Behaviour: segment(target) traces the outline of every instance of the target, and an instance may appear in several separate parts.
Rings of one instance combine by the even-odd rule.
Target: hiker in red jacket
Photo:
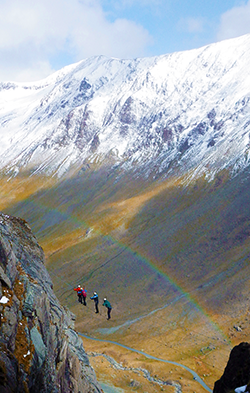
[[[78,299],[78,300],[80,303],[85,305],[86,307],[86,299],[87,293],[86,295],[86,291],[87,290],[83,289],[79,284],[77,288],[74,288],[74,291],[77,291]]]

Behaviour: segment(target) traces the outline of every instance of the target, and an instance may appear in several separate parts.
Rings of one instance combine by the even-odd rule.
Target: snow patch
[[[10,299],[9,300],[6,296],[2,296],[1,300],[0,298],[0,303],[2,304],[6,304]]]
[[[248,393],[246,390],[247,385],[240,387],[235,389],[235,392],[238,393],[244,393],[242,392]]]

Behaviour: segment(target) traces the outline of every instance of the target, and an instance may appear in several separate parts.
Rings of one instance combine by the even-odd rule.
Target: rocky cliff
[[[21,392],[43,393],[61,392],[65,393],[70,392],[101,392],[90,364],[81,342],[73,328],[74,316],[61,306],[53,291],[53,285],[44,264],[44,253],[26,222],[22,219],[0,214],[0,366],[0,391],[4,393]]]
[[[246,386],[241,391],[249,392],[250,384],[250,344],[246,342],[243,342],[233,348],[230,354],[230,356],[222,377],[217,381],[215,383],[213,393],[228,393],[236,391],[236,388]]]

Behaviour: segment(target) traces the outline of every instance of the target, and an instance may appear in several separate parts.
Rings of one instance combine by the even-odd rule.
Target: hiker
[[[86,291],[83,287],[82,289],[82,293],[83,301],[83,305],[86,306],[87,304],[86,303],[87,293],[87,289]]]
[[[93,292],[93,296],[89,298],[92,300],[94,300],[95,308],[96,312],[95,310],[95,313],[99,313],[98,305],[99,301],[97,292]]]
[[[110,316],[112,308],[112,307],[109,301],[105,298],[104,299],[103,307],[104,305],[107,309],[107,316],[108,316],[107,320],[108,320],[112,317]]]
[[[74,288],[74,291],[77,291],[78,299],[79,302],[82,303],[83,303],[83,298],[82,289],[80,285],[79,284],[77,288]]]
[[[78,300],[80,303],[85,305],[86,307],[86,291],[87,290],[83,289],[79,284],[78,287],[73,289],[76,291],[77,291],[78,299]]]

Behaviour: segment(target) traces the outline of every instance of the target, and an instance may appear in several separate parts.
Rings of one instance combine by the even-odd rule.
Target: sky
[[[12,81],[19,82],[28,82],[42,79],[65,66],[93,56],[103,55],[118,58],[132,58],[154,56],[180,51],[193,49],[212,43],[250,33],[250,0],[156,0],[0,0],[0,82]]]

